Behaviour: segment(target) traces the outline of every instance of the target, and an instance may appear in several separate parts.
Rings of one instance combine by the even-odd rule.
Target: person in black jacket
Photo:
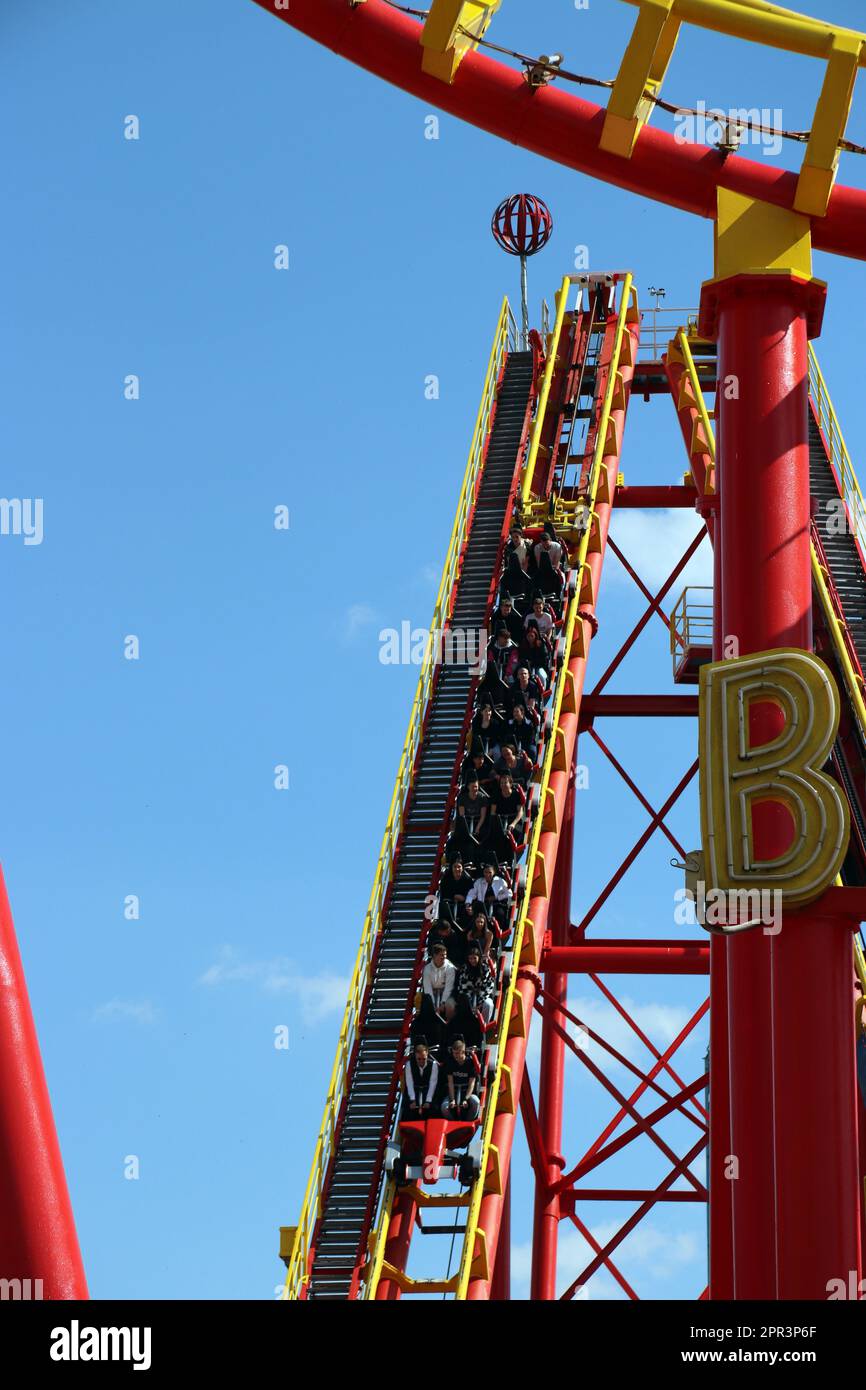
[[[446,857],[456,849],[463,854],[467,862],[477,865],[480,858],[481,848],[487,833],[487,820],[490,810],[490,798],[487,792],[481,789],[477,775],[473,772],[469,774],[465,787],[457,795],[455,817],[452,832],[446,845]]]
[[[430,929],[427,939],[427,950],[428,958],[432,959],[434,946],[440,945],[444,947],[448,959],[458,968],[462,965],[465,955],[465,934],[462,929],[452,924],[451,919],[447,918],[443,921],[436,921]]]
[[[449,918],[457,925],[467,927],[469,920],[465,911],[465,900],[473,884],[471,876],[465,871],[462,856],[459,852],[454,857],[449,866],[442,874],[439,886],[439,902],[438,915],[441,922]]]
[[[494,632],[500,624],[504,624],[507,628],[513,641],[519,644],[522,638],[525,622],[524,618],[516,608],[510,595],[504,593],[500,598],[498,605],[493,614]]]
[[[522,788],[514,782],[510,773],[504,773],[499,780],[499,789],[492,799],[491,818],[492,822],[486,848],[488,853],[502,864],[512,865],[522,838],[525,819],[526,795]]]
[[[535,763],[539,736],[539,719],[532,721],[528,718],[523,698],[519,696],[514,698],[511,708],[511,717],[506,729],[503,741],[513,743],[517,750],[524,753]]]
[[[497,710],[491,695],[482,692],[477,711],[472,718],[472,746],[481,748],[484,753],[492,757],[496,757],[506,721]]]
[[[516,670],[514,679],[510,688],[509,705],[511,707],[516,699],[522,699],[528,716],[531,720],[540,719],[544,693],[540,683],[530,670],[529,666],[525,663],[521,663]]]
[[[461,785],[465,787],[472,774],[476,775],[482,788],[489,794],[490,788],[495,782],[494,759],[485,753],[483,743],[479,740],[473,740],[470,753],[464,758],[461,768]]]
[[[499,783],[504,775],[510,775],[514,784],[520,786],[525,792],[534,769],[534,760],[524,750],[518,750],[514,743],[509,740],[503,742],[500,752],[500,756],[495,765],[495,775]]]
[[[553,655],[549,643],[542,635],[536,622],[533,617],[527,625],[520,648],[520,663],[528,666],[544,689],[547,685],[549,676],[553,669]]]
[[[504,572],[500,581],[499,591],[501,596],[509,595],[525,613],[532,592],[535,587],[530,577],[522,566],[516,553],[512,552],[508,558]]]

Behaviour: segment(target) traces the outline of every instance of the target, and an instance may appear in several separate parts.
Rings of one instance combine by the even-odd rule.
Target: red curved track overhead
[[[709,219],[715,216],[717,187],[791,208],[798,176],[737,156],[724,156],[712,148],[677,141],[671,133],[644,127],[629,160],[598,149],[604,109],[553,85],[531,90],[520,71],[473,51],[465,56],[451,86],[422,72],[419,22],[378,0],[351,7],[346,0],[291,0],[288,10],[275,9],[275,0],[254,0],[259,5],[294,28],[383,79],[487,131],[569,167],[654,200]],[[814,248],[862,260],[866,259],[866,192],[838,185],[833,192],[826,217],[813,220],[812,235]]]

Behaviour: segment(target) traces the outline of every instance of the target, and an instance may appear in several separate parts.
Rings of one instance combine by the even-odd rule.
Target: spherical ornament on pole
[[[527,276],[527,260],[547,244],[553,229],[553,220],[549,208],[540,198],[530,194],[517,194],[505,199],[497,208],[492,220],[491,229],[497,244],[509,254],[519,256],[521,263],[522,347],[527,348],[529,327]]]

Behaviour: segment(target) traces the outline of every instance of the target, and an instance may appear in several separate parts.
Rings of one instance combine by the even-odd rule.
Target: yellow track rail
[[[576,560],[577,584],[566,613],[564,650],[567,655],[559,671],[554,692],[552,731],[545,750],[540,783],[541,791],[526,860],[526,888],[514,932],[512,974],[500,1008],[496,1070],[488,1086],[482,1130],[481,1176],[471,1189],[459,1273],[442,1291],[442,1281],[412,1281],[405,1285],[404,1292],[453,1292],[456,1300],[465,1300],[473,1270],[477,1241],[480,1235],[479,1220],[491,1147],[492,1131],[500,1100],[508,1096],[510,1103],[517,1103],[506,1083],[505,1046],[515,1001],[519,966],[523,947],[548,787],[557,745],[556,733],[569,680],[569,655],[578,643],[578,610],[586,598],[582,583],[594,529],[589,526],[582,535]],[[595,446],[588,489],[588,506],[594,510],[603,464],[608,422],[613,408],[623,337],[632,305],[636,313],[636,297],[630,274],[623,281],[614,345]],[[392,1181],[387,1189],[379,1227],[374,1238],[364,1298],[374,1298],[382,1275],[385,1247],[396,1188]],[[570,281],[567,276],[558,294],[556,322],[548,349],[548,366],[552,361],[558,344]],[[542,405],[549,397],[549,378],[545,394],[543,384],[534,433],[536,444],[543,424]],[[525,477],[531,478],[531,465],[528,457]]]
[[[362,1002],[369,983],[374,949],[382,924],[382,907],[391,876],[392,864],[412,784],[424,720],[435,674],[437,642],[431,639],[428,644],[417,687],[388,814],[357,958],[355,963],[322,1120],[301,1211],[292,1243],[283,1298],[289,1300],[300,1298],[308,1277],[307,1267],[314,1227],[321,1213],[323,1183],[332,1154],[338,1113],[345,1095],[351,1057],[358,1032]],[[454,522],[430,628],[431,635],[441,630],[448,621],[470,514],[488,438],[499,379],[507,354],[516,341],[515,321],[506,297],[499,314]]]
[[[539,449],[541,436],[545,423],[552,381],[557,358],[572,277],[565,276],[555,297],[555,311],[554,325],[545,348],[546,353],[545,368],[539,393],[539,400],[522,479],[521,496],[524,504],[529,502],[531,494],[531,483]]]
[[[675,336],[676,347],[681,355],[699,418],[700,425],[706,445],[706,450],[711,461],[707,471],[709,475],[705,480],[704,491],[715,492],[715,479],[716,445],[714,431],[692,352],[687,329],[680,327]],[[698,448],[693,430],[692,448],[689,460]]]

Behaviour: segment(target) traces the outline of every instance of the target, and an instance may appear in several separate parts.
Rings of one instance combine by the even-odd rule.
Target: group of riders
[[[410,1051],[405,1065],[402,1119],[478,1119],[481,1102],[481,1056],[500,987],[500,957],[513,929],[516,866],[527,844],[530,788],[541,758],[544,709],[552,688],[555,637],[562,624],[569,552],[550,521],[533,534],[514,521],[506,546],[486,662],[478,686],[438,891],[433,900],[419,1004],[410,1031]]]

